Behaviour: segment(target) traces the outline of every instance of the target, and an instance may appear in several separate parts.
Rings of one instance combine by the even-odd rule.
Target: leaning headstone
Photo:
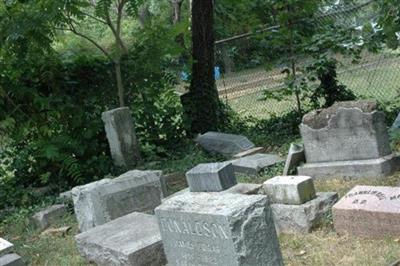
[[[119,266],[128,266],[132,265],[139,266],[157,266],[166,264],[165,256],[160,233],[156,217],[146,214],[134,212],[92,229],[80,234],[75,237],[78,249],[81,255],[89,262],[93,262],[100,266],[118,265]]]
[[[11,252],[13,249],[14,245],[6,240],[2,238],[0,238],[0,256]]]
[[[400,134],[400,113],[399,113],[392,126],[390,130],[391,134]]]
[[[196,142],[207,151],[212,152],[219,154],[230,157],[238,153],[254,148],[255,146],[247,137],[240,135],[229,134],[217,132],[207,132],[206,134],[200,135],[196,138]]]
[[[307,176],[278,176],[268,180],[264,182],[263,187],[265,192],[270,198],[272,202],[277,203],[285,204],[300,205],[313,199],[316,197],[316,194],[312,178]]]
[[[106,133],[110,148],[111,154],[115,165],[121,167],[130,168],[134,167],[141,158],[137,141],[135,129],[134,124],[129,108],[123,107],[104,112],[102,115],[102,119],[104,123]]]
[[[226,193],[187,193],[172,198],[166,201],[155,210],[158,220],[167,260],[170,265],[265,265],[278,266],[283,264],[280,248],[267,198],[262,195],[245,195]]]
[[[0,257],[0,266],[23,266],[25,265],[22,259],[19,255],[15,253],[10,253],[12,254],[7,254]]]
[[[43,230],[47,228],[53,223],[58,221],[67,214],[67,210],[65,205],[63,204],[59,204],[57,205],[53,205],[38,212],[34,214],[31,218],[31,222],[35,227],[41,229],[39,230]]]
[[[212,163],[200,164],[195,167],[186,173],[187,180],[191,192],[216,192],[220,191],[225,190],[233,186],[237,183],[232,164],[228,162],[222,163]]]
[[[303,145],[295,144],[291,144],[286,161],[283,173],[283,176],[289,175],[291,170],[295,168],[300,165],[300,164],[305,162],[305,156],[304,149]]]
[[[328,218],[333,206],[338,201],[338,194],[335,192],[316,192],[316,198],[300,205],[292,205],[276,203],[271,204],[272,211],[277,232],[282,233],[309,233],[313,229],[321,224],[324,220]]]
[[[247,156],[242,158],[231,161],[233,165],[235,172],[254,176],[258,174],[263,170],[268,167],[284,161],[280,156],[272,154],[255,154],[253,155]]]
[[[75,187],[72,191],[74,204],[75,214],[78,221],[79,227],[82,232],[115,219],[133,212],[153,213],[155,207],[161,204],[162,192],[160,179],[162,171],[146,171],[132,170],[114,179],[105,179],[82,186]]]
[[[400,236],[400,187],[356,186],[341,199],[333,208],[333,218],[335,230],[341,234],[345,233],[368,238],[383,238],[389,236]]]
[[[399,168],[400,164],[399,156],[397,156],[391,152],[384,113],[377,110],[376,103],[369,101],[360,101],[356,102],[345,102],[337,103],[326,109],[314,111],[304,116],[300,129],[303,140],[307,164],[298,167],[298,174],[310,176],[314,178],[345,177],[355,178],[366,177],[382,177],[390,174]]]

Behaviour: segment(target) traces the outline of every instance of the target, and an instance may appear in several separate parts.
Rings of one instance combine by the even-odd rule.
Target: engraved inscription
[[[205,221],[189,221],[181,219],[165,218],[160,218],[161,230],[164,231],[175,233],[191,235],[202,236],[211,238],[224,239],[228,239],[228,236],[223,226],[217,223],[209,223]]]
[[[387,198],[387,196],[383,193],[376,190],[361,190],[363,191],[352,192],[354,193],[349,193],[344,197],[349,198],[350,198],[361,195],[371,195],[376,197],[380,200],[383,200]]]

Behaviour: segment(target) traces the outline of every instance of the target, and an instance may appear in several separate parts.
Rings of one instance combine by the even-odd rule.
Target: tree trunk
[[[185,106],[185,110],[189,116],[192,133],[196,134],[218,129],[218,123],[221,117],[221,108],[215,83],[214,74],[214,42],[213,23],[214,19],[213,10],[213,0],[193,0],[192,7],[192,52],[193,60],[191,85],[190,83],[189,93],[185,102],[189,106]]]
[[[115,60],[115,69],[117,85],[119,102],[120,107],[124,107],[125,106],[124,93],[124,88],[122,80],[121,65],[121,64],[120,60]]]

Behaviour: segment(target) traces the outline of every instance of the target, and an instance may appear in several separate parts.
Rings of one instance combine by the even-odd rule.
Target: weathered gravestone
[[[130,168],[134,167],[141,158],[137,141],[134,124],[129,108],[123,107],[104,112],[102,115],[102,119],[104,123],[106,133],[110,148],[111,154],[115,165],[121,167]]]
[[[300,129],[303,140],[307,164],[298,167],[298,174],[303,175],[311,176],[314,178],[337,177],[382,177],[390,174],[398,168],[400,164],[399,157],[393,154],[390,147],[384,113],[376,109],[376,103],[369,101],[360,101],[356,102],[345,102],[337,103],[326,109],[314,111],[304,116]]]
[[[330,211],[333,205],[337,202],[338,196],[336,192],[331,192],[315,193],[313,182],[311,177],[301,176],[279,176],[264,182],[263,186],[265,194],[269,197],[272,203],[271,207],[277,232],[292,233],[308,233],[324,219]]]
[[[0,256],[11,252],[13,249],[14,245],[6,240],[2,238],[0,238]]]
[[[400,187],[356,186],[341,199],[333,208],[333,218],[335,230],[341,234],[346,233],[358,236],[370,238],[383,238],[389,236],[400,236]]]
[[[230,157],[238,153],[246,151],[255,147],[255,146],[247,137],[239,135],[229,134],[217,132],[207,132],[206,134],[200,135],[196,138],[196,142],[207,151],[217,153],[226,156]]]
[[[233,156],[233,158],[241,158],[252,155],[260,153],[263,153],[267,150],[263,147],[254,147],[256,148],[252,148],[248,150],[238,153]]]
[[[80,234],[75,237],[78,249],[81,255],[89,262],[94,262],[100,266],[156,266],[165,265],[166,261],[160,234],[156,217],[146,214],[134,212],[92,229]]]
[[[7,254],[0,257],[0,266],[23,266],[25,265],[22,259],[18,254],[14,253],[9,253],[11,254]]]
[[[302,163],[304,163],[306,159],[305,158],[304,148],[302,144],[291,144],[286,160],[284,169],[283,174],[283,176],[289,175],[292,169],[294,169]]]
[[[82,232],[94,227],[105,223],[132,212],[136,212],[153,213],[155,207],[161,204],[162,192],[160,179],[162,171],[146,171],[132,170],[114,179],[105,179],[82,186],[75,187],[72,191],[75,212],[79,227]]]
[[[194,265],[198,266],[221,265],[269,265],[274,266],[283,265],[280,248],[267,198],[261,195],[246,195],[226,193],[184,193],[166,201],[155,210],[158,220],[167,260],[170,265],[179,266]]]
[[[50,226],[53,223],[59,220],[67,214],[67,210],[65,205],[63,204],[56,204],[58,205],[53,205],[42,210],[34,214],[31,218],[31,222],[35,227],[41,229],[39,230],[43,230]]]
[[[241,158],[231,161],[233,166],[236,173],[240,173],[254,176],[258,174],[263,170],[268,167],[284,161],[280,156],[273,154],[256,154],[252,155]]]
[[[236,178],[234,173],[234,169],[231,163],[227,162],[222,163],[214,163],[200,164],[195,167],[186,173],[187,182],[188,182],[191,192],[216,192],[224,190],[236,185]]]

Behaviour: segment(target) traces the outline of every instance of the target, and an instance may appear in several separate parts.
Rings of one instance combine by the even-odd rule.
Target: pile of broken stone
[[[280,233],[309,233],[332,213],[335,230],[339,233],[373,238],[398,235],[400,231],[400,187],[380,187],[356,186],[339,201],[337,192],[316,192],[313,180],[335,177],[358,178],[383,178],[400,168],[399,156],[391,152],[383,113],[376,110],[376,103],[363,101],[339,103],[328,109],[313,112],[305,116],[300,127],[304,145],[292,145],[287,156],[283,175],[274,177],[261,184],[237,183],[236,174],[256,175],[264,169],[283,161],[278,155],[264,153],[265,149],[256,146],[243,136],[211,132],[199,136],[196,140],[207,151],[220,153],[230,158],[224,162],[198,165],[186,173],[188,188],[169,196],[166,187],[166,178],[161,171],[145,171],[133,170],[113,179],[108,178],[75,188],[63,197],[72,197],[75,213],[81,233],[76,236],[76,242],[79,252],[87,261],[103,265],[283,265],[278,237]],[[37,226],[44,229],[65,211],[62,206],[53,206],[36,215]],[[299,175],[288,175],[297,170]]]

